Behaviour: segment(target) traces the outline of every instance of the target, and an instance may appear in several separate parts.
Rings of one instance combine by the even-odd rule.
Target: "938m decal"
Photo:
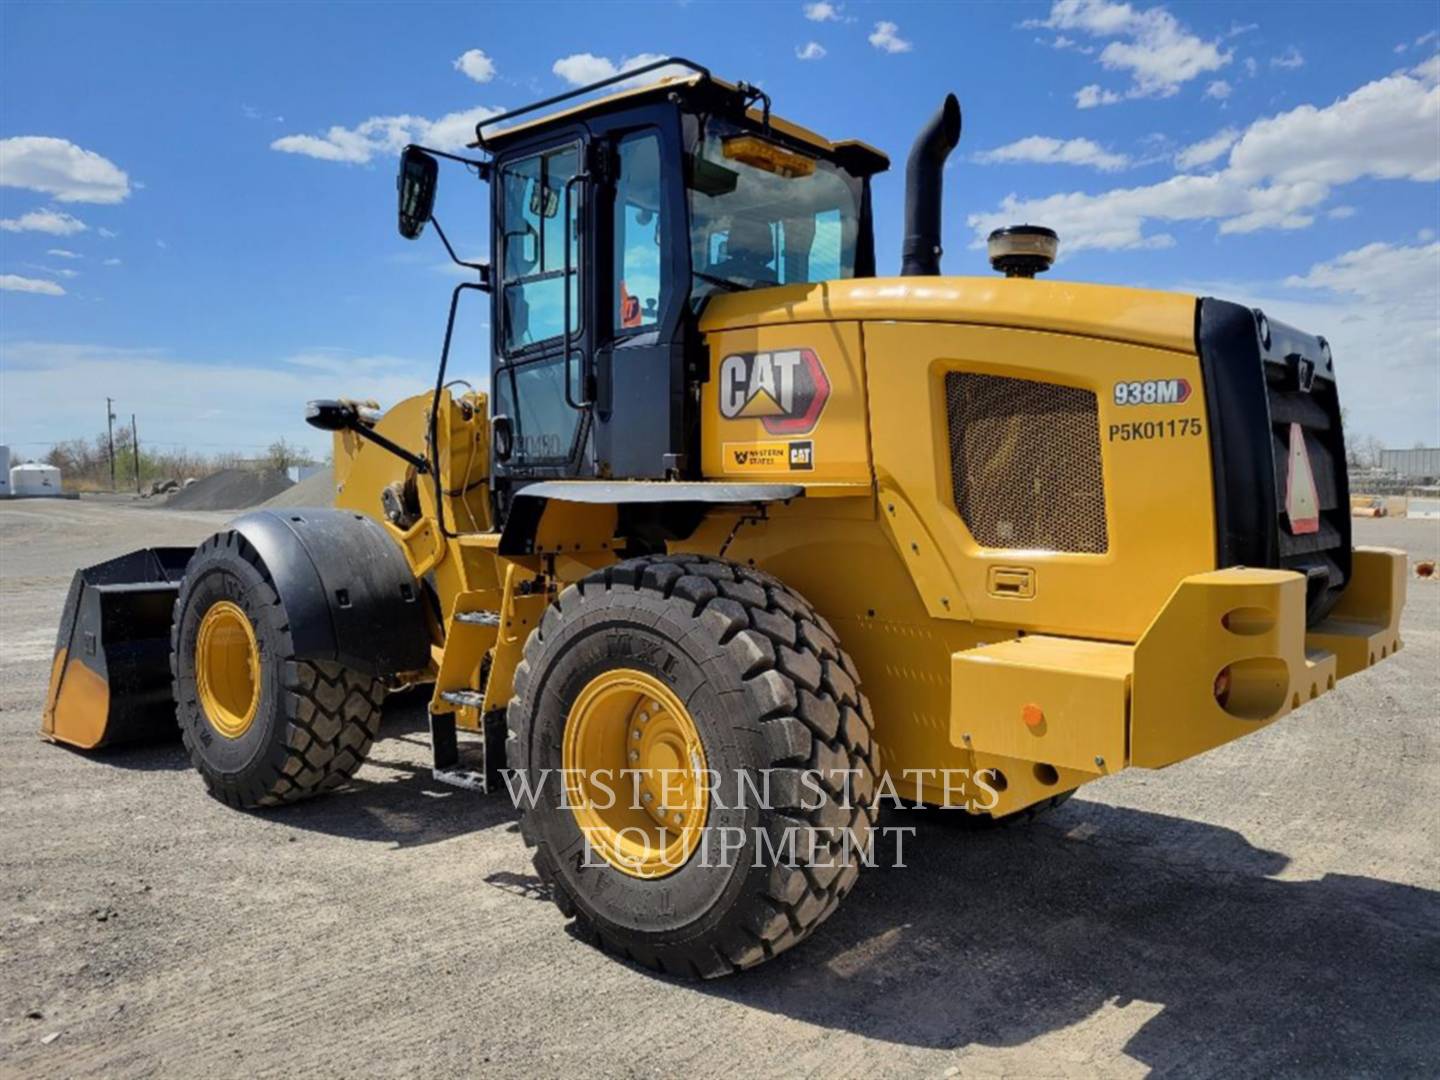
[[[1114,386],[1114,404],[1118,406],[1141,405],[1178,404],[1186,402],[1191,394],[1191,386],[1185,378],[1117,382]]]
[[[725,419],[759,419],[768,433],[775,435],[803,435],[814,429],[830,393],[830,382],[816,353],[810,348],[730,354],[720,364],[718,386],[720,412]]]

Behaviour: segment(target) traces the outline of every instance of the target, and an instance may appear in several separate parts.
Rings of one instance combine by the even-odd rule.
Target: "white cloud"
[[[1406,247],[1377,242],[1342,254],[1328,262],[1316,263],[1305,275],[1292,275],[1285,280],[1286,286],[1326,290],[1350,295],[1380,305],[1392,305],[1398,295],[1437,294],[1437,302],[1423,305],[1431,315],[1440,310],[1440,242],[1421,247]]]
[[[1093,167],[1102,171],[1116,171],[1124,168],[1130,163],[1127,155],[1108,152],[1092,141],[1084,138],[1061,140],[1039,135],[1026,137],[1001,147],[976,154],[974,160],[985,164],[1008,163],[1065,164]]]
[[[1413,68],[1412,73],[1428,82],[1435,82],[1440,81],[1440,52]]]
[[[805,19],[816,22],[841,22],[840,10],[843,5],[838,6],[822,0],[816,0],[816,2],[806,3],[803,8]]]
[[[1323,109],[1309,104],[1252,124],[1232,152],[1231,165],[1242,177],[1290,182],[1310,180],[1339,185],[1364,177],[1426,181],[1440,180],[1440,89],[1402,73],[1369,83]]]
[[[1298,69],[1304,65],[1304,57],[1296,47],[1292,45],[1281,54],[1270,59],[1270,66],[1290,70]]]
[[[1344,220],[1353,217],[1357,212],[1355,207],[1348,205],[1338,205],[1327,211],[1326,217],[1332,220]]]
[[[1246,57],[1243,62],[1247,75],[1252,78],[1256,76],[1258,72],[1258,62],[1252,57]]]
[[[308,156],[322,160],[364,165],[378,155],[396,153],[409,143],[419,143],[450,151],[460,150],[474,140],[475,124],[498,114],[501,110],[480,106],[472,109],[451,113],[433,121],[424,117],[409,115],[373,117],[352,128],[333,126],[321,135],[298,134],[281,137],[270,144],[274,150]]]
[[[307,400],[342,396],[374,399],[387,406],[422,389],[433,376],[433,360],[359,355],[344,350],[311,349],[275,364],[248,363],[228,357],[176,355],[160,350],[42,342],[0,342],[0,367],[5,371],[5,392],[0,397],[0,430],[9,444],[29,444],[93,434],[94,422],[75,395],[55,395],[55,386],[84,386],[146,403],[141,419],[152,441],[206,450],[262,448],[280,437],[323,455],[330,450],[330,438],[303,423],[303,405]]]
[[[1231,148],[1240,137],[1240,132],[1231,128],[1226,128],[1212,136],[1184,148],[1176,154],[1175,161],[1176,166],[1183,171],[1189,171],[1199,166],[1211,163]]]
[[[101,226],[97,230],[98,235],[106,239],[112,239],[118,236],[118,233],[106,227]]]
[[[1214,80],[1207,85],[1205,92],[1205,97],[1223,101],[1231,95],[1233,89],[1230,83],[1225,80]]]
[[[1075,97],[1077,108],[1086,109],[1119,103],[1122,99],[1121,95],[1109,90],[1103,89],[1097,84],[1092,84],[1084,87],[1075,93]]]
[[[894,54],[909,52],[913,47],[911,42],[899,36],[897,23],[887,21],[879,21],[874,24],[874,30],[868,37],[869,43],[875,48],[887,53]]]
[[[67,249],[55,248],[47,249],[46,254],[55,257],[70,259],[78,259],[83,258],[83,256]]]
[[[1018,221],[1031,221],[1058,229],[1065,251],[1166,247],[1175,242],[1168,233],[1147,231],[1150,223],[1214,220],[1223,235],[1267,229],[1297,229],[1311,225],[1334,187],[1364,178],[1433,182],[1440,179],[1440,88],[1414,77],[1421,69],[1371,82],[1325,108],[1306,105],[1254,123],[1235,140],[1227,132],[1183,150],[1182,169],[1219,159],[1225,142],[1234,141],[1223,169],[1208,175],[1180,174],[1157,184],[1098,193],[1069,192],[1034,199],[1009,194],[995,211],[970,215],[978,245],[992,228]]]
[[[827,50],[817,42],[811,40],[802,47],[797,47],[795,51],[797,59],[805,61],[819,60],[827,55]]]
[[[0,186],[18,187],[49,194],[62,203],[76,202],[110,204],[121,202],[131,193],[128,175],[106,158],[63,139],[44,136],[20,136],[0,140]]]
[[[118,266],[122,264],[122,260],[117,257],[110,257],[103,260],[103,265],[108,266]]]
[[[56,282],[39,279],[28,278],[12,274],[2,274],[0,278],[0,290],[54,296],[61,296],[66,295],[65,289]],[[9,377],[7,374],[7,396],[10,391]]]
[[[1243,35],[1258,29],[1260,24],[1254,23],[1241,24],[1237,22],[1232,22],[1232,25],[1226,36],[1232,38]]]
[[[87,227],[84,222],[68,214],[50,209],[28,212],[18,218],[0,219],[0,229],[9,232],[40,232],[58,236],[67,236],[86,231]]]
[[[453,62],[453,67],[477,83],[488,83],[495,77],[496,69],[494,62],[481,49],[472,49],[465,52]]]
[[[662,54],[643,53],[623,58],[617,63],[609,58],[585,52],[563,57],[552,64],[552,72],[573,86],[581,86],[600,81],[664,59]],[[681,73],[686,69],[676,68],[662,68],[646,74],[639,82],[655,81],[673,73]],[[629,81],[618,85],[631,85]]]
[[[79,272],[75,270],[66,268],[37,268],[49,274],[67,279],[72,279],[79,276]]]
[[[1232,60],[1232,54],[1190,32],[1164,8],[1137,9],[1128,3],[1116,3],[1109,0],[1055,0],[1046,19],[1026,21],[1025,26],[1084,33],[1094,38],[1111,38],[1097,56],[1104,69],[1129,73],[1133,82],[1124,96],[1131,98],[1168,97],[1176,93],[1181,85],[1205,73],[1218,70]],[[1088,86],[1076,95],[1077,107],[1084,108],[1113,103],[1111,92]]]
[[[1407,445],[1417,439],[1434,440],[1436,416],[1440,414],[1440,387],[1434,375],[1440,362],[1440,328],[1434,314],[1440,310],[1440,242],[1412,246],[1372,243],[1312,266],[1305,274],[1289,276],[1283,284],[1301,295],[1303,299],[1245,297],[1274,317],[1324,335],[1333,347],[1351,434],[1366,433],[1380,436],[1391,445]]]
[[[1062,34],[1056,36],[1049,42],[1049,46],[1057,50],[1072,51],[1087,55],[1093,54],[1095,50],[1093,47],[1080,44],[1075,40]],[[1036,42],[1046,44],[1042,39],[1036,38]]]

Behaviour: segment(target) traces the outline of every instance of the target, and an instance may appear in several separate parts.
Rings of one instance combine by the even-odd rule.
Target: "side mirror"
[[[431,219],[438,174],[438,162],[429,154],[416,146],[409,146],[402,152],[397,186],[399,196],[398,217],[398,228],[401,236],[407,239],[414,239],[420,236],[426,223]]]

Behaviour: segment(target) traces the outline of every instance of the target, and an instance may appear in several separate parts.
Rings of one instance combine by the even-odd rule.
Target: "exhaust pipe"
[[[948,94],[938,111],[922,130],[913,145],[907,161],[905,212],[905,233],[902,251],[902,276],[938,275],[940,271],[943,170],[946,159],[960,139],[962,124],[960,104],[954,94]]]

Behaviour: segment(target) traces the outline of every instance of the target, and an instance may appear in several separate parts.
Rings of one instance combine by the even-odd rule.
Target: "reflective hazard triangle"
[[[1312,467],[1301,426],[1297,423],[1290,423],[1285,507],[1293,533],[1297,535],[1319,532],[1319,516],[1318,495]]]

